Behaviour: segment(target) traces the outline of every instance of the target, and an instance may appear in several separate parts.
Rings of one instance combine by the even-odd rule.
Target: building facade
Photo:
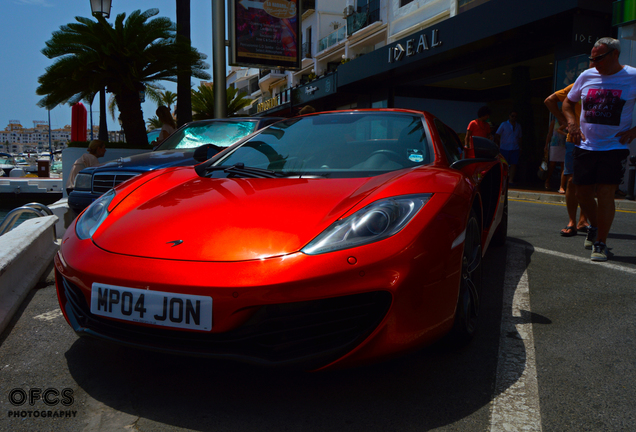
[[[6,128],[0,131],[0,151],[12,153],[40,153],[49,150],[49,129],[48,122],[42,121],[35,121],[32,128],[23,127],[19,120],[11,120]],[[62,150],[66,148],[71,136],[71,126],[67,124],[64,128],[51,130],[51,143],[54,150]]]
[[[288,102],[281,99],[278,81],[267,82],[275,102],[267,103],[263,99],[264,109],[258,115],[294,115],[301,106],[309,104],[319,111],[350,108],[373,108],[380,107],[418,109],[431,112],[461,135],[480,107],[487,104],[493,112],[491,119],[494,127],[506,120],[511,109],[517,111],[524,132],[520,178],[534,176],[541,161],[549,122],[549,113],[542,102],[548,95],[570,83],[588,66],[587,58],[595,41],[604,36],[617,36],[616,28],[612,26],[612,0],[606,0],[406,0],[349,0],[337,2],[314,0],[312,9],[305,7],[302,24],[304,41],[310,42],[300,71],[286,72],[286,89],[290,93]],[[339,16],[328,14],[337,10],[343,9]]]

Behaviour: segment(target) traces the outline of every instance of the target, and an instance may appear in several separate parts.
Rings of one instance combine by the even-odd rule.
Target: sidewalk
[[[542,186],[536,186],[532,185],[528,186],[524,185],[515,185],[515,187],[511,187],[508,192],[508,197],[510,198],[531,201],[536,201],[554,203],[560,203],[565,204],[565,195],[554,191],[545,190]],[[636,201],[628,200],[623,197],[616,196],[615,201],[617,210],[630,211],[636,211]]]

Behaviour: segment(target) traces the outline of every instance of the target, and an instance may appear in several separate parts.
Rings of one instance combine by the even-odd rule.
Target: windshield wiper
[[[282,174],[271,170],[253,167],[245,167],[244,163],[239,163],[232,165],[226,165],[210,166],[206,168],[206,174],[216,171],[222,171],[231,174],[239,175],[243,177],[254,178],[274,178],[283,177]]]

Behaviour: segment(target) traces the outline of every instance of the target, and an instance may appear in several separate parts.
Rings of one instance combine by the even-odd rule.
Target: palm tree
[[[164,95],[163,87],[156,84],[146,84],[145,93],[145,98],[156,103],[157,106],[166,104],[165,100],[169,100],[171,104],[175,102],[176,98],[176,94],[167,90],[165,94],[174,95],[174,101],[172,96],[166,96]],[[115,110],[118,109],[116,101],[114,94],[110,94],[108,102],[108,111],[110,114],[112,119],[115,120]]]
[[[171,110],[172,106],[177,100],[177,94],[168,90],[159,93],[160,97],[160,104],[166,106],[167,106],[167,108]]]
[[[183,70],[178,74],[177,83],[177,92],[179,103],[176,107],[177,126],[180,126],[188,122],[192,121],[191,80],[191,73],[184,68],[180,68]],[[190,45],[191,41],[190,34],[191,23],[190,14],[190,0],[176,0],[177,41]]]
[[[153,116],[146,121],[147,129],[149,131],[155,129],[161,129],[163,124],[162,123],[158,118],[157,116]]]
[[[197,89],[192,91],[192,102],[193,120],[198,120],[215,118],[214,111],[214,92],[212,83],[201,83]],[[226,93],[227,113],[228,117],[236,116],[238,111],[248,106],[252,103],[252,99],[246,98],[247,93],[243,92],[239,93],[235,88],[231,87],[226,89]]]
[[[59,31],[54,32],[42,52],[47,57],[56,60],[38,80],[40,84],[36,92],[44,96],[37,105],[50,109],[64,103],[72,104],[93,94],[103,87],[115,95],[116,104],[121,113],[122,125],[128,142],[147,142],[146,134],[139,92],[163,80],[176,82],[177,74],[182,71],[178,66],[182,64],[197,78],[209,79],[210,75],[203,70],[209,67],[203,60],[207,57],[188,44],[179,43],[175,36],[175,24],[166,17],[151,18],[158,14],[158,9],[150,9],[142,13],[139,9],[134,12],[124,21],[126,14],[119,14],[113,26],[100,16],[94,21],[88,18],[76,17],[77,22],[61,26]]]

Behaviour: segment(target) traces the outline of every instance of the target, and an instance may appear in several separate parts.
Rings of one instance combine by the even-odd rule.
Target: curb
[[[59,246],[56,242],[55,233],[55,225],[58,220],[58,216],[47,216],[26,220],[14,229],[0,237],[0,334],[4,331],[26,297],[31,290],[42,277],[46,277]]]
[[[565,195],[561,194],[548,194],[544,193],[515,190],[508,190],[508,197],[528,201],[534,201],[552,203],[560,203],[565,205]],[[636,201],[634,201],[623,199],[616,199],[615,202],[617,210],[630,211],[636,211]]]

